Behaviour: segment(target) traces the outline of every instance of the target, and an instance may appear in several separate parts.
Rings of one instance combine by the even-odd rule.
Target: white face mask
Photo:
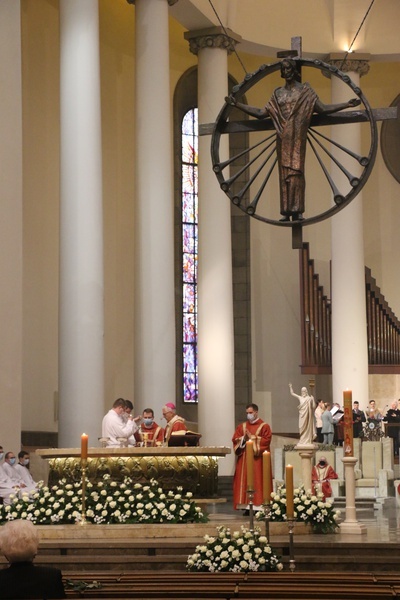
[[[247,413],[247,420],[250,422],[252,422],[256,419],[256,415],[253,413]]]

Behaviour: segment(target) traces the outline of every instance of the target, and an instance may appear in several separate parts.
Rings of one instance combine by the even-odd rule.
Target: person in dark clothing
[[[9,567],[0,570],[0,599],[6,600],[33,599],[44,599],[48,600],[66,598],[62,580],[62,575],[59,569],[48,567],[34,566],[33,560],[37,553],[39,541],[39,537],[36,529],[32,522],[25,520],[8,521],[0,530],[0,550],[9,562]]]
[[[366,421],[365,413],[359,409],[359,402],[354,400],[352,413],[353,419],[353,437],[358,438],[362,432],[363,428],[363,425]]]
[[[400,411],[398,408],[398,401],[394,400],[391,405],[383,419],[383,421],[388,423],[387,428],[387,435],[393,439],[393,445],[394,455],[397,456],[399,455],[399,443],[400,421]]]

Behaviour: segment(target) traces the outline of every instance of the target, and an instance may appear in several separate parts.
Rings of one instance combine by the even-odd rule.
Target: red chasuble
[[[317,465],[312,468],[312,475],[313,493],[322,492],[324,496],[324,500],[332,496],[332,490],[331,485],[329,479],[338,479],[338,476],[334,470],[329,464],[323,467]]]
[[[165,441],[167,441],[168,442],[172,433],[178,431],[187,431],[187,426],[186,428],[185,422],[183,418],[177,415],[175,415],[167,424],[165,428]]]
[[[270,426],[262,421],[261,419],[257,419],[254,423],[247,422],[239,424],[235,431],[232,440],[235,453],[237,457],[233,488],[233,502],[235,510],[238,504],[248,505],[247,493],[247,468],[245,456],[245,448],[241,446],[245,432],[248,434],[248,438],[253,441],[254,457],[254,492],[253,504],[257,506],[261,505],[263,501],[263,489],[262,480],[263,474],[262,455],[264,451],[269,451],[272,434]]]
[[[158,425],[154,421],[149,429],[142,422],[140,429],[141,439],[143,442],[143,433],[148,433],[148,446],[156,446],[156,442],[162,443],[164,440],[164,429]]]

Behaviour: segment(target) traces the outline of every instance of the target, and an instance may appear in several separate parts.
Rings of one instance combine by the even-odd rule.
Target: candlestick
[[[344,404],[344,455],[352,457],[354,454],[353,431],[353,423],[352,400],[352,393],[350,390],[346,390],[343,392]]]
[[[246,442],[246,454],[247,476],[247,490],[254,490],[254,457],[253,442],[250,440]]]
[[[271,500],[271,490],[272,492],[271,485],[272,478],[271,471],[271,454],[268,450],[263,453],[263,496],[264,504],[269,504]]]
[[[88,435],[84,433],[81,436],[81,458],[83,459],[87,459],[88,455]]]
[[[286,505],[287,519],[293,519],[294,515],[294,495],[293,472],[293,465],[286,465]]]

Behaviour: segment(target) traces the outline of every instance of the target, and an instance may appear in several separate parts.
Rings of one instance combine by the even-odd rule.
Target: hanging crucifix
[[[200,134],[212,133],[211,151],[213,168],[222,189],[236,206],[254,218],[272,224],[292,228],[292,248],[300,248],[302,243],[302,227],[328,218],[346,206],[359,192],[365,184],[372,170],[377,150],[377,120],[397,118],[396,108],[372,110],[360,88],[353,83],[349,76],[336,67],[320,61],[301,58],[301,37],[292,38],[292,51],[280,53],[281,60],[271,65],[262,65],[253,75],[247,75],[242,83],[234,87],[214,124],[201,126]],[[331,191],[329,204],[319,214],[308,216],[306,212],[305,199],[306,148],[309,144],[316,165],[320,167]],[[347,102],[327,105],[322,102],[309,84],[300,82],[302,67],[317,69],[326,75],[338,77],[349,87],[351,96]],[[340,145],[320,131],[321,126],[362,122],[369,123],[369,150],[362,155],[348,147]],[[286,83],[275,90],[271,98],[263,108],[252,107],[240,101],[246,92],[265,77],[279,70]],[[221,160],[219,150],[221,134],[247,132],[250,140],[248,148],[226,160]],[[277,219],[278,208],[270,178],[276,166],[279,174],[280,215]],[[247,121],[234,121],[229,118],[235,108],[255,118]],[[339,182],[335,181],[335,169],[342,174]],[[340,112],[348,108],[354,108],[362,105],[363,109]]]

